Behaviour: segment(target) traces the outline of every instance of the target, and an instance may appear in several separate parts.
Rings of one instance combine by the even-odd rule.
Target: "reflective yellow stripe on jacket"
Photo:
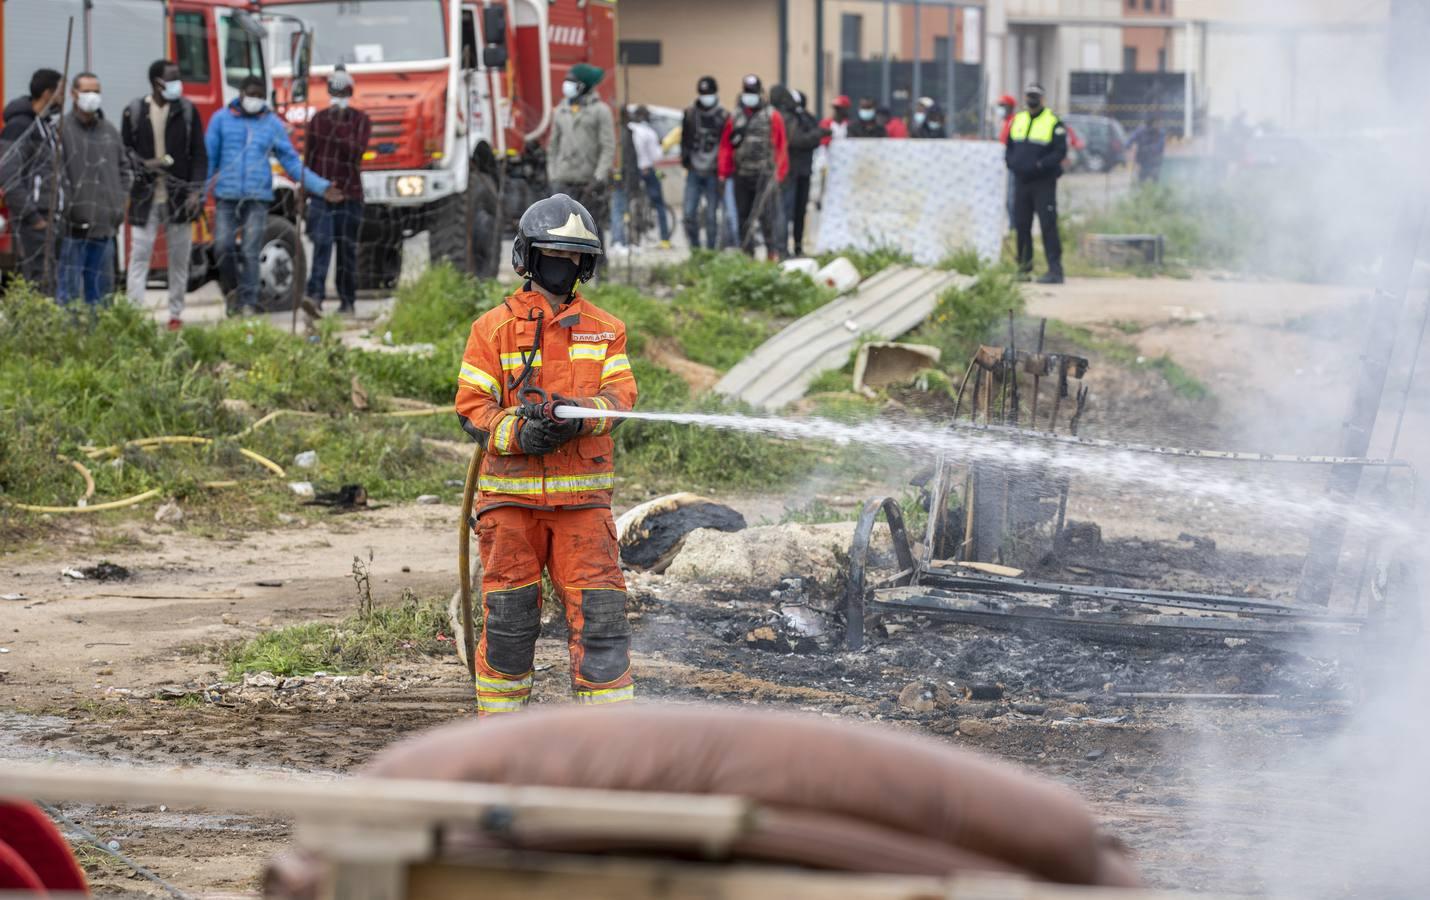
[[[523,352],[505,353],[500,355],[502,370],[507,371],[518,371],[524,368],[526,364]],[[541,352],[537,350],[531,362],[531,367],[536,368],[542,366]]]
[[[499,383],[493,376],[463,361],[459,375],[459,382],[464,383],[476,389],[491,394],[499,403],[501,394]]]
[[[509,413],[501,421],[495,430],[494,445],[497,452],[505,454],[510,453],[515,443],[515,436],[519,418],[514,414]]]
[[[545,493],[576,493],[614,489],[614,472],[578,475],[540,476],[516,478],[482,474],[479,480],[479,487],[483,491],[512,495],[541,495]]]
[[[1027,110],[1018,112],[1010,128],[1009,137],[1010,141],[1026,141],[1039,144],[1048,144],[1052,142],[1055,129],[1059,123],[1058,117],[1045,107],[1035,120]]]
[[[569,346],[569,359],[573,361],[580,360],[585,360],[601,362],[605,360],[608,345],[604,343],[574,343]]]

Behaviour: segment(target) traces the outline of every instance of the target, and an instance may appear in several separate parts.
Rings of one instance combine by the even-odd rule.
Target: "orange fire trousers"
[[[546,569],[565,608],[573,690],[578,704],[607,704],[632,700],[635,694],[628,660],[631,630],[625,614],[626,588],[620,568],[615,526],[610,509],[529,509],[509,506],[490,509],[481,514],[476,528],[482,565],[482,633],[476,652],[478,714],[483,716],[520,710],[528,702],[533,682],[535,646],[540,633],[542,601],[542,569]]]

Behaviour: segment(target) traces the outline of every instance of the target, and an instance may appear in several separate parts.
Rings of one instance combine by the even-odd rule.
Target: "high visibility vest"
[[[1009,134],[1010,141],[1026,141],[1038,144],[1048,144],[1052,142],[1054,131],[1060,121],[1056,115],[1044,107],[1035,119],[1027,110],[1020,111],[1014,118]]]

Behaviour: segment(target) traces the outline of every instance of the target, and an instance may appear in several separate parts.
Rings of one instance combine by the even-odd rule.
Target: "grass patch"
[[[858,271],[861,278],[867,278],[892,265],[913,265],[913,259],[907,252],[894,247],[884,246],[867,251],[850,249],[831,251],[819,254],[816,258],[822,268],[837,258],[842,257],[848,258]]]
[[[335,623],[309,623],[274,629],[228,648],[224,655],[230,680],[240,680],[245,673],[268,672],[280,676],[298,676],[324,672],[330,674],[358,674],[377,671],[394,662],[455,652],[452,642],[438,640],[449,628],[445,601],[438,599],[419,600],[409,597],[397,606],[374,608],[369,615],[355,614]]]
[[[933,314],[909,339],[939,347],[942,352],[943,365],[948,369],[961,371],[981,343],[1000,327],[1005,328],[1010,311],[1015,317],[1022,314],[1026,304],[1019,284],[1009,269],[998,267],[983,270],[973,285],[966,288],[950,288],[940,296]]]
[[[1096,355],[1104,360],[1129,369],[1150,369],[1159,373],[1174,392],[1190,400],[1201,400],[1211,397],[1211,391],[1198,379],[1166,354],[1155,357],[1144,357],[1133,345],[1113,336],[1100,336],[1088,328],[1049,319],[1047,336],[1074,346],[1082,351]]]

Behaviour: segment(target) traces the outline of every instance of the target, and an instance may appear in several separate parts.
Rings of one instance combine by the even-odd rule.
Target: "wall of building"
[[[660,41],[662,63],[658,66],[629,66],[629,81],[631,101],[680,108],[691,103],[699,76],[713,74],[719,82],[723,102],[729,105],[739,91],[740,79],[750,71],[760,75],[767,88],[778,80],[779,45],[777,4],[764,0],[723,0],[719,3],[679,2],[675,0],[621,0],[618,6],[619,39]]]
[[[1208,22],[1193,42],[1201,106],[1212,119],[1227,121],[1240,114],[1253,124],[1265,123],[1297,131],[1333,130],[1370,125],[1379,114],[1379,102],[1387,93],[1386,58],[1390,40],[1389,0],[1319,0],[1315,3],[1276,0],[1246,4],[1231,0],[1177,0],[1177,17]],[[1186,37],[1174,35],[1174,57]]]

